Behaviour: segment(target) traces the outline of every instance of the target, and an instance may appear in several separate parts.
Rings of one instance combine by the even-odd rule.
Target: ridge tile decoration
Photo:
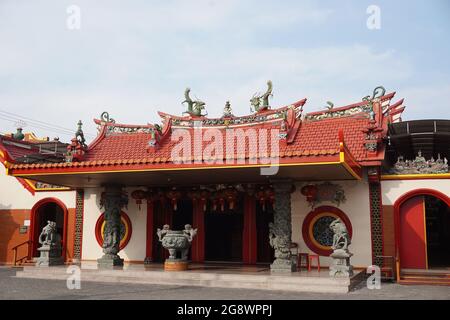
[[[231,111],[231,105],[227,102],[225,110],[226,115],[219,118],[209,118],[204,115],[195,115],[177,116],[159,112],[162,124],[130,125],[117,123],[107,112],[103,112],[100,119],[95,119],[99,132],[95,140],[85,148],[82,143],[80,136],[74,138],[69,146],[69,157],[66,161],[37,163],[19,163],[12,161],[8,164],[11,171],[18,170],[22,173],[38,170],[83,170],[87,167],[107,167],[114,170],[130,168],[176,167],[178,158],[172,160],[172,151],[177,142],[172,140],[172,136],[176,129],[186,129],[193,137],[190,144],[202,146],[202,159],[198,160],[196,155],[183,155],[182,160],[193,160],[188,165],[195,167],[214,160],[221,164],[225,160],[245,160],[244,164],[263,163],[265,159],[276,157],[280,159],[280,163],[304,163],[340,162],[341,142],[345,143],[346,156],[354,160],[355,164],[359,166],[378,165],[384,158],[385,147],[383,142],[387,135],[388,123],[399,121],[403,108],[403,99],[391,105],[390,102],[396,92],[385,94],[384,88],[380,87],[374,90],[374,94],[361,102],[337,108],[330,102],[326,110],[302,115],[306,99],[275,109],[261,107],[256,113],[244,116],[234,116]],[[204,150],[211,146],[211,141],[204,141],[203,136],[206,131],[212,128],[219,131],[225,137],[229,129],[239,130],[240,137],[255,130],[259,140],[262,135],[260,130],[278,130],[279,149],[273,152],[269,150],[264,154],[252,151],[257,147],[251,139],[245,139],[245,151],[241,152],[234,145],[234,153],[225,154],[226,140],[222,141],[223,151],[204,156]],[[199,137],[193,132],[201,128]],[[268,87],[267,98],[273,93]],[[268,147],[272,138],[267,135]],[[339,131],[343,133],[343,140],[340,139]],[[190,101],[185,100],[189,107]],[[376,147],[370,144],[376,142]],[[267,102],[263,101],[262,106]]]

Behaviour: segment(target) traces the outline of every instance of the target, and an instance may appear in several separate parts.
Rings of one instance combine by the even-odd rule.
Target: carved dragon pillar
[[[273,186],[275,199],[274,204],[274,222],[269,224],[270,229],[269,234],[270,245],[275,249],[275,259],[270,267],[272,272],[294,272],[296,267],[294,262],[291,258],[291,237],[292,233],[291,216],[291,202],[292,182],[289,180],[278,180],[272,182]]]
[[[121,236],[120,232],[121,226],[121,209],[128,204],[128,198],[122,190],[121,186],[115,185],[107,185],[102,195],[100,205],[105,208],[104,215],[105,225],[103,233],[103,256],[97,260],[98,264],[98,267],[107,268],[117,266],[123,266],[123,259],[118,255]]]

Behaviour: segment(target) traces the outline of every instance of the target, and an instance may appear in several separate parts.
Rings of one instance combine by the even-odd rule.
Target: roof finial
[[[192,100],[191,96],[190,98],[190,93],[191,89],[189,87],[185,89],[185,94],[184,92],[185,100],[181,103],[187,103],[188,107],[187,111],[183,112],[193,116],[205,116],[208,114],[202,114],[202,110],[205,110],[205,102],[202,101],[198,99],[196,100]]]
[[[223,117],[233,117],[234,115],[232,114],[232,110],[231,106],[230,101],[226,101],[223,113]]]
[[[22,140],[26,137],[25,136],[22,131],[23,131],[23,128],[19,127],[18,126],[16,133],[15,132],[12,136],[13,139],[18,140]]]
[[[251,111],[253,112],[252,108],[253,110],[257,112],[262,111],[269,109],[270,109],[269,101],[269,97],[272,96],[273,85],[271,80],[268,80],[267,83],[268,88],[264,94],[255,93],[251,99],[250,98],[251,106],[252,106]]]
[[[79,120],[77,124],[78,128],[75,134],[75,137],[84,149],[85,148],[87,147],[86,142],[84,135],[84,133],[82,129],[82,126],[83,124],[81,120]]]

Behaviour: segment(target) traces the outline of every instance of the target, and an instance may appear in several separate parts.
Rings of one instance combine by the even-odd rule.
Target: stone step
[[[274,274],[261,275],[247,274],[243,273],[239,274],[213,272],[196,272],[190,271],[172,272],[141,270],[106,270],[82,269],[81,281],[90,281],[116,283],[131,283],[196,286],[251,289],[297,291],[300,292],[322,292],[345,293],[355,286],[362,280],[361,273],[357,274],[351,279],[335,279],[327,277],[325,273],[315,276],[311,275],[303,276],[297,274],[283,275]],[[16,277],[27,278],[54,279],[66,280],[69,275],[64,267],[24,267],[23,271],[18,271]]]

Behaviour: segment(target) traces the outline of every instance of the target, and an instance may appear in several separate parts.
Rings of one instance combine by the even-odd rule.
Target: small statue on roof
[[[264,94],[255,93],[253,96],[250,100],[252,108],[251,107],[251,112],[257,112],[265,110],[270,109],[269,101],[269,97],[272,96],[273,85],[271,80],[268,80],[267,83],[268,88]]]
[[[385,95],[386,91],[386,89],[382,86],[377,86],[373,91],[372,97],[369,96],[371,95],[368,95],[362,98],[363,101],[370,101],[376,99],[374,98],[379,98]]]
[[[228,117],[232,117],[235,115],[233,115],[231,106],[230,101],[226,101],[223,113],[223,117],[227,118]]]
[[[75,137],[83,148],[87,148],[86,141],[84,135],[84,131],[83,133],[82,126],[83,124],[81,120],[79,120],[77,126],[78,124],[78,128],[75,134]]]
[[[185,100],[181,103],[187,103],[188,107],[187,111],[183,112],[193,116],[205,116],[208,114],[202,114],[202,110],[205,110],[205,102],[204,102],[200,100],[194,100],[190,97],[190,93],[191,89],[190,88],[186,88],[185,93],[184,92]]]
[[[107,123],[115,123],[115,121],[112,117],[111,119],[109,113],[105,111],[105,112],[102,113],[100,117],[102,121],[106,122]]]
[[[327,106],[325,106],[328,110],[332,110],[334,107],[334,103],[330,101],[328,101],[326,102]]]

